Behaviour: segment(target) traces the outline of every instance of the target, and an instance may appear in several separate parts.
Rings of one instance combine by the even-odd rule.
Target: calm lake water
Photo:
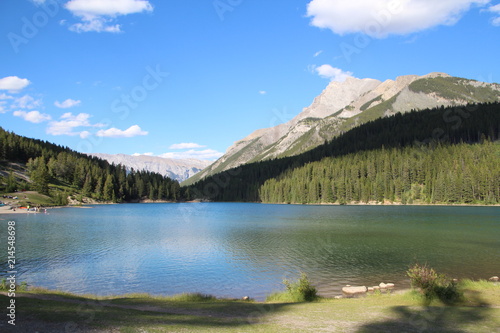
[[[224,297],[241,297],[247,295],[261,301],[268,293],[283,289],[282,279],[297,279],[304,271],[323,296],[338,295],[343,285],[376,285],[382,282],[392,282],[401,287],[409,287],[404,271],[414,262],[428,263],[439,271],[455,277],[486,278],[500,274],[500,207],[352,206],[304,206],[237,203],[187,203],[183,204],[131,204],[94,206],[88,209],[71,208],[53,209],[47,214],[0,215],[0,244],[6,244],[7,220],[16,220],[18,281],[25,281],[29,284],[72,292],[106,295],[144,292],[159,295],[170,295],[185,292],[199,292]],[[2,275],[6,270],[6,247],[0,253]]]

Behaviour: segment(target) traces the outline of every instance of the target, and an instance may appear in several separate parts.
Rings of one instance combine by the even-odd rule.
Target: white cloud
[[[119,24],[112,24],[117,16],[145,12],[152,12],[153,6],[146,0],[109,0],[105,1],[101,0],[71,0],[63,6],[83,21],[70,26],[70,30],[77,32],[87,32],[91,31],[100,32],[109,32],[116,33],[121,32],[121,28]]]
[[[70,28],[70,30],[78,33],[94,31],[97,32],[103,32],[118,33],[122,31],[119,24],[111,25],[106,24],[111,20],[103,18],[94,18],[94,19],[80,23],[73,24]]]
[[[314,57],[316,57],[323,53],[323,50],[319,50],[321,51],[317,51],[313,56]]]
[[[222,156],[224,154],[213,149],[197,150],[192,149],[184,152],[172,152],[166,153],[159,155],[160,157],[178,159],[188,159],[192,158],[193,159],[210,160],[214,160]]]
[[[500,14],[500,4],[495,5],[488,8],[490,9],[487,9],[491,12],[495,13]]]
[[[261,90],[260,89],[259,94],[263,95],[267,94],[267,91]]]
[[[25,120],[32,123],[40,123],[46,121],[51,120],[51,116],[47,114],[43,114],[38,111],[32,111],[28,112],[24,111],[14,111],[13,114],[14,116],[21,117]]]
[[[0,100],[13,99],[13,97],[4,93],[0,94]]]
[[[84,139],[88,138],[91,134],[89,131],[83,131],[79,133],[80,138]]]
[[[180,143],[178,144],[173,144],[168,148],[171,149],[187,149],[202,148],[207,147],[196,143]]]
[[[324,78],[330,79],[332,81],[342,82],[346,80],[347,78],[352,77],[353,73],[348,71],[344,71],[338,68],[332,67],[332,66],[328,64],[323,64],[325,65],[317,66],[319,67],[314,66],[314,71],[320,76]]]
[[[500,26],[500,4],[499,4],[492,6],[487,10],[497,15],[494,19],[493,17],[492,24],[495,26]]]
[[[348,1],[340,0],[311,0],[307,6],[307,16],[312,18],[311,23],[315,27],[327,28],[340,35],[351,33],[361,33],[378,38],[382,38],[392,34],[403,35],[420,31],[440,25],[453,25],[474,5],[486,5],[490,0],[399,0],[352,0]]]
[[[4,107],[6,103],[5,101],[0,100],[0,114],[2,114],[8,112],[8,110]]]
[[[0,79],[0,90],[7,90],[12,92],[16,92],[21,90],[27,86],[31,83],[28,79],[22,78],[20,78],[16,76],[9,76]]]
[[[133,156],[153,156],[155,155],[151,152],[146,152],[148,153],[135,153],[131,155]]]
[[[5,100],[12,99],[13,99],[13,97],[3,93],[1,94],[0,95],[0,114],[5,113],[8,111],[5,107],[5,106],[7,103],[7,101]]]
[[[137,136],[141,136],[148,135],[148,131],[143,131],[138,125],[134,125],[125,130],[121,130],[116,128],[112,128],[105,130],[99,130],[96,134],[97,136],[102,137],[123,138],[128,138]]]
[[[91,124],[89,119],[92,115],[85,113],[81,113],[77,115],[74,115],[70,112],[64,114],[60,117],[61,121],[56,121],[50,122],[48,127],[46,130],[47,133],[53,135],[65,135],[74,136],[78,135],[82,136],[87,136],[90,134],[84,133],[87,131],[79,132],[75,132],[74,129],[80,127],[101,127],[105,125],[101,124]]]
[[[15,99],[14,103],[11,106],[11,108],[32,109],[36,108],[42,105],[42,101],[40,99],[36,99],[31,96],[27,95]]]
[[[66,100],[62,102],[57,101],[53,104],[57,107],[60,108],[69,108],[80,105],[81,103],[81,101],[80,100],[66,99]]]

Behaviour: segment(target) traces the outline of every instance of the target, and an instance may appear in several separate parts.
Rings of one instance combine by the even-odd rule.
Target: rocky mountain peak
[[[383,82],[373,79],[348,78],[343,82],[331,82],[313,101],[311,105],[303,109],[301,113],[288,122],[271,128],[261,129],[232,145],[221,158],[187,182],[189,184],[208,175],[223,171],[246,163],[297,154],[313,148],[349,129],[362,123],[399,112],[405,112],[415,109],[424,109],[439,106],[461,105],[471,102],[488,102],[500,100],[500,85],[455,78],[445,73],[435,72],[423,76],[413,75],[398,76],[394,81],[390,79]]]

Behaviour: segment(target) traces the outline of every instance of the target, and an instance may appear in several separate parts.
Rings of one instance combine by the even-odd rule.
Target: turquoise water
[[[407,288],[406,268],[415,261],[428,264],[454,277],[486,278],[500,274],[500,207],[378,206],[304,206],[239,203],[187,203],[182,204],[130,204],[93,206],[87,209],[77,208],[51,209],[48,214],[3,215],[0,230],[1,245],[7,242],[7,220],[16,220],[16,240],[18,280],[30,284],[77,293],[105,295],[144,292],[159,295],[170,295],[185,292],[199,292],[224,297],[241,297],[246,295],[261,300],[271,292],[283,289],[282,279],[296,279],[304,271],[322,294],[328,296],[339,294],[342,285],[373,285],[383,282],[392,282]],[[0,252],[3,273],[7,270],[7,249]]]

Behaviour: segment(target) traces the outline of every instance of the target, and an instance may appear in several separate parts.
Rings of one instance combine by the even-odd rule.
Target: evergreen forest
[[[99,201],[112,202],[125,202],[149,199],[154,200],[169,200],[174,201],[182,199],[180,186],[178,182],[159,174],[144,171],[126,170],[124,166],[111,164],[104,160],[76,152],[68,148],[59,146],[45,141],[23,137],[0,128],[0,160],[3,169],[6,169],[9,163],[18,163],[25,167],[27,175],[31,181],[17,177],[11,172],[0,179],[0,190],[7,192],[12,192],[16,190],[33,190],[54,198],[56,204],[67,204],[67,197],[76,193],[79,198],[86,197]]]

